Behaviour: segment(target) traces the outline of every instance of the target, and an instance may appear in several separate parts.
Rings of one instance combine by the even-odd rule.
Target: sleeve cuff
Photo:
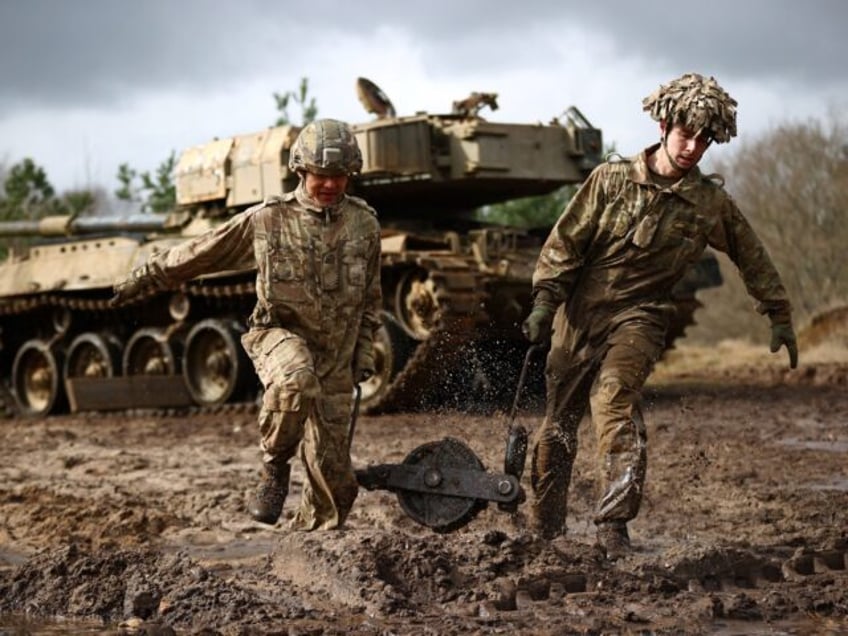
[[[555,296],[554,293],[549,290],[543,288],[541,289],[537,289],[533,294],[533,302],[534,306],[542,305],[547,306],[553,309],[556,309],[560,303]]]

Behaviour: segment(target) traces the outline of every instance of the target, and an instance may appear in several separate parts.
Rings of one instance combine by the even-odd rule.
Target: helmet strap
[[[668,150],[667,145],[667,140],[665,134],[662,139],[662,147],[666,158],[672,167],[676,170],[684,174],[688,171],[682,167],[674,161]]]

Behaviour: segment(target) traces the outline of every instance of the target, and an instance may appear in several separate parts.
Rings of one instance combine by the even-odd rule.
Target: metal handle
[[[540,344],[533,344],[528,349],[526,353],[520,374],[514,398],[509,417],[510,426],[514,421],[517,413],[520,397],[525,383],[530,361],[533,355],[539,350],[543,349],[545,347]]]

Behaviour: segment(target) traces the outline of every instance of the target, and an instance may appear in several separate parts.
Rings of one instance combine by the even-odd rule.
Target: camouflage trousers
[[[265,390],[259,416],[260,444],[264,462],[285,466],[298,453],[306,476],[299,507],[291,523],[293,529],[311,530],[337,528],[343,524],[357,496],[358,486],[351,464],[348,434],[351,406],[352,389],[349,369],[319,380],[316,374],[314,360],[305,340],[284,329],[274,328],[250,331],[242,337],[243,345],[251,358]]]
[[[641,390],[656,361],[663,351],[664,333],[661,327],[639,323],[625,323],[614,330],[600,348],[581,341],[581,333],[565,325],[560,337],[555,336],[546,366],[547,406],[545,420],[533,436],[531,461],[532,523],[542,535],[550,538],[566,532],[567,498],[573,466],[577,452],[579,426],[589,407],[595,428],[600,465],[602,495],[597,505],[594,518],[596,524],[612,521],[628,521],[636,516],[640,506],[646,470],[646,432],[641,406]]]

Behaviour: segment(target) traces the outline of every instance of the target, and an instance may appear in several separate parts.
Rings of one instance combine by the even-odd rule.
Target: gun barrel
[[[84,235],[115,232],[149,232],[163,230],[166,226],[168,216],[163,216],[148,214],[139,214],[126,217],[75,217],[67,215],[46,217],[36,220],[23,220],[0,222],[0,237],[38,236],[49,237]]]

